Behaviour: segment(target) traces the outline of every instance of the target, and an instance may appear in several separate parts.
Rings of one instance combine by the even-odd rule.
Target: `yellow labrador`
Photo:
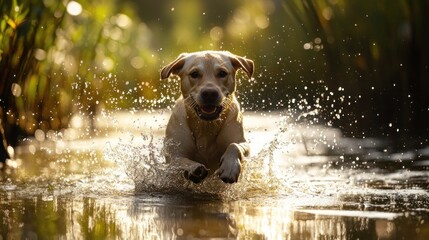
[[[184,53],[161,70],[161,78],[166,79],[172,74],[178,75],[181,80],[181,90],[182,96],[177,100],[166,128],[166,134],[164,150],[167,163],[173,164],[183,170],[185,177],[195,183],[201,182],[209,173],[213,174],[214,170],[225,183],[232,183],[237,182],[241,169],[242,158],[249,155],[249,147],[244,136],[242,121],[242,115],[239,104],[235,96],[236,84],[235,77],[236,71],[242,68],[250,79],[254,70],[254,61],[223,51],[203,51],[191,53]]]

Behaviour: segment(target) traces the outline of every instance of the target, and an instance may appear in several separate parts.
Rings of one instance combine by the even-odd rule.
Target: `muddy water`
[[[50,132],[36,135],[35,139],[26,139],[15,151],[15,160],[7,162],[9,166],[2,174],[0,189],[0,239],[176,239],[191,238],[290,239],[429,239],[429,216],[428,187],[429,146],[405,152],[391,153],[388,143],[375,139],[356,139],[344,138],[339,130],[295,121],[281,113],[259,114],[247,113],[245,117],[247,134],[252,150],[251,156],[243,165],[243,171],[238,184],[226,185],[215,177],[211,177],[201,184],[195,185],[185,181],[181,176],[164,164],[161,151],[163,130],[169,113],[159,112],[155,113],[120,113],[100,115],[96,122],[95,130],[87,130],[84,119],[77,118],[72,121],[74,127],[58,133]]]

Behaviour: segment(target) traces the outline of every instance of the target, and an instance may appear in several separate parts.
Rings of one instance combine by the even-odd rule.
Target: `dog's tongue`
[[[203,106],[202,105],[201,110],[204,114],[213,114],[216,110],[216,106],[206,105],[207,106]]]

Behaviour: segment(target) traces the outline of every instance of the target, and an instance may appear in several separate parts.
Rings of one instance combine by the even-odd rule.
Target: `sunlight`
[[[70,1],[67,5],[67,11],[70,15],[75,16],[77,16],[81,14],[83,9],[82,10],[82,5],[79,3],[75,1]]]
[[[212,40],[216,41],[220,41],[223,37],[224,36],[223,29],[221,27],[215,26],[217,27],[213,27],[210,31],[210,36]]]
[[[16,83],[12,83],[11,92],[12,90],[12,95],[16,97],[17,97],[21,96],[22,90],[22,89],[20,85]]]
[[[114,67],[114,63],[115,64],[113,60],[111,58],[107,57],[105,57],[102,62],[102,67],[107,71],[112,71]]]
[[[255,17],[254,21],[257,27],[261,29],[266,29],[269,25],[270,21],[269,23],[269,18],[267,16],[263,15],[258,15],[260,16]]]
[[[290,208],[291,204],[283,202],[271,202],[267,207],[265,202],[255,206],[245,202],[234,204],[233,210],[231,214],[238,227],[238,236],[243,237],[252,234],[256,234],[267,239],[282,239],[290,233],[290,226],[294,219],[292,209]],[[260,207],[260,205],[264,205],[266,207]]]
[[[138,56],[134,57],[133,57],[130,62],[131,66],[135,68],[136,69],[140,69],[144,66],[144,62],[143,58],[142,58]]]
[[[124,29],[129,27],[132,23],[132,21],[127,15],[123,14],[118,14],[116,17],[116,24],[120,27]]]
[[[356,0],[300,0],[210,1],[24,0],[5,0],[0,6],[0,155],[0,239],[48,238],[53,239],[181,239],[200,238],[223,239],[343,239],[360,238],[429,239],[429,156],[428,51],[429,34],[421,20],[425,18],[426,0],[401,1],[378,4]],[[197,64],[184,54],[202,50],[230,51],[238,57],[211,58],[208,53],[204,59],[223,62],[215,65],[202,64],[197,70],[210,88],[238,98],[244,118],[228,118],[224,125],[214,124],[227,130],[215,135],[210,131],[191,131],[201,122],[188,120],[193,108],[174,107],[174,102],[187,87],[188,65]],[[208,166],[209,174],[197,184],[185,178],[202,167],[187,161],[197,161]],[[245,139],[250,149],[249,157],[229,151],[236,144],[241,145]],[[214,109],[228,113],[229,105],[215,106],[205,104],[193,110]],[[240,174],[236,183],[226,184],[223,176]],[[183,92],[182,96],[200,100],[201,95]],[[197,90],[201,81],[190,80],[191,90]],[[178,150],[185,152],[176,156],[185,161],[169,161]],[[165,126],[180,118],[178,125],[167,131]],[[176,76],[161,80],[166,70]],[[178,140],[170,143],[168,136],[172,131]],[[225,80],[213,80],[225,74]]]

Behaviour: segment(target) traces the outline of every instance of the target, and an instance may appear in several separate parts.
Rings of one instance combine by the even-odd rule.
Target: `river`
[[[162,156],[162,139],[169,110],[149,112],[120,112],[99,114],[93,128],[89,128],[85,119],[77,116],[72,119],[70,128],[57,132],[36,132],[34,138],[25,139],[14,151],[14,160],[9,160],[7,168],[1,174],[0,197],[0,239],[186,239],[193,238],[226,239],[429,239],[429,172],[429,146],[402,152],[392,152],[388,142],[378,139],[360,139],[344,137],[340,130],[327,126],[311,124],[284,112],[245,113],[245,126],[252,154],[243,164],[243,170],[238,183],[230,185],[225,184],[215,177],[210,177],[201,184],[191,184],[166,165]]]

